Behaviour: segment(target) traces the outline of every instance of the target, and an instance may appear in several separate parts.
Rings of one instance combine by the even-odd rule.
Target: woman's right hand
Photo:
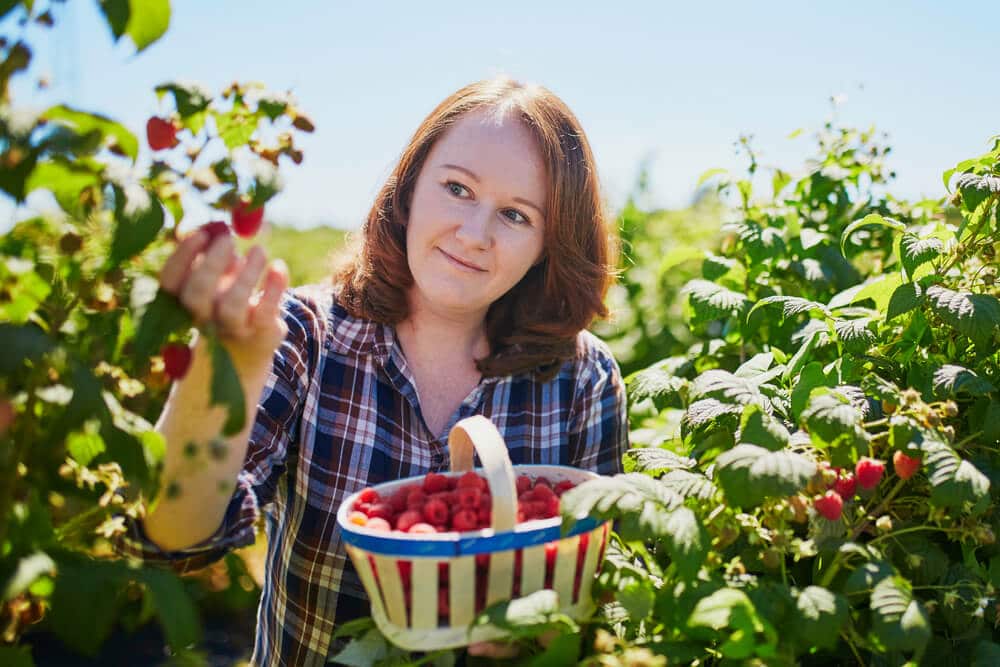
[[[268,264],[266,254],[260,246],[253,245],[242,258],[237,252],[234,240],[230,233],[217,234],[214,238],[202,228],[183,237],[160,271],[160,286],[166,291],[176,296],[189,311],[199,327],[212,325],[232,357],[237,370],[257,371],[270,367],[274,353],[287,335],[287,326],[280,315],[281,295],[288,285],[288,272],[283,261],[277,260]],[[262,291],[255,290],[263,275]]]

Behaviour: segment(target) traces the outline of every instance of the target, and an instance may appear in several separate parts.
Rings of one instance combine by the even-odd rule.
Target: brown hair
[[[476,363],[485,377],[533,371],[550,378],[562,362],[576,355],[575,336],[596,318],[608,316],[603,301],[612,278],[617,245],[608,227],[591,149],[576,117],[560,99],[542,86],[522,84],[504,77],[469,84],[440,103],[417,129],[388,180],[381,189],[361,230],[360,248],[333,273],[333,282],[339,289],[339,299],[351,315],[393,325],[405,319],[408,313],[407,290],[414,282],[406,258],[406,220],[417,177],[435,141],[464,114],[480,108],[490,108],[501,114],[513,112],[533,135],[541,153],[550,186],[546,206],[543,259],[529,270],[522,280],[490,306],[486,318],[486,331],[492,353]]]

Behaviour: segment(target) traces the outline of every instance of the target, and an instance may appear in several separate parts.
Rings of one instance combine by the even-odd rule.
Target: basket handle
[[[503,438],[493,423],[484,416],[476,415],[458,421],[449,433],[448,442],[450,453],[450,466],[452,472],[465,472],[473,469],[473,448],[478,454],[492,494],[492,527],[496,532],[511,531],[516,524],[517,512],[517,497],[514,471]]]

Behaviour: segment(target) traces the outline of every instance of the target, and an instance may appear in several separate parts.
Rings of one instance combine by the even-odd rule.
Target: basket
[[[469,626],[482,607],[549,588],[557,594],[560,611],[578,620],[592,613],[591,586],[604,554],[610,522],[580,516],[564,536],[560,517],[518,523],[515,475],[544,476],[554,483],[564,480],[578,483],[599,477],[593,472],[557,465],[512,465],[500,433],[486,417],[476,416],[460,420],[449,433],[451,477],[472,470],[473,448],[479,456],[492,496],[491,528],[472,531],[414,535],[398,532],[381,532],[348,522],[348,516],[360,492],[345,498],[336,515],[348,553],[370,599],[372,616],[381,632],[395,644],[410,651],[427,651],[457,647],[504,637],[506,632],[489,624]],[[381,495],[389,494],[421,478],[417,477],[388,482],[374,487]],[[477,557],[481,565],[489,561],[484,591],[475,585]],[[439,615],[439,592],[447,585],[447,615]]]

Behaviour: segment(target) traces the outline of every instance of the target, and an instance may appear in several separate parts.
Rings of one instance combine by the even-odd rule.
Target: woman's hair
[[[542,157],[549,186],[544,229],[543,257],[515,286],[491,305],[485,320],[491,354],[476,363],[485,377],[533,371],[550,378],[562,362],[576,355],[575,337],[597,317],[608,316],[603,300],[613,277],[617,246],[608,226],[591,149],[576,117],[558,97],[539,85],[525,85],[504,77],[469,84],[440,103],[417,129],[388,180],[381,189],[361,230],[360,247],[335,270],[332,283],[339,288],[339,300],[351,315],[395,326],[408,316],[407,290],[414,283],[406,258],[406,224],[416,180],[435,142],[464,114],[482,107],[519,120],[532,133]]]

